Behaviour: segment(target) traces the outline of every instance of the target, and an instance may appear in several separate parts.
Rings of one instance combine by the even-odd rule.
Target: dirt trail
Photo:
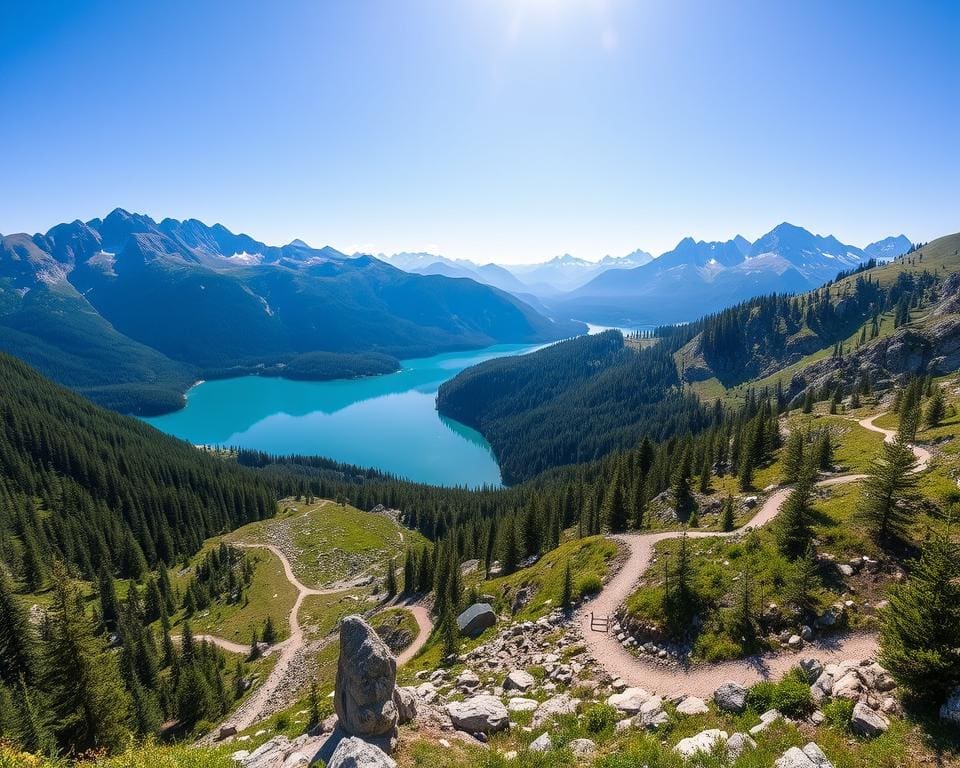
[[[685,694],[707,697],[719,686],[730,679],[748,686],[762,679],[780,676],[796,664],[801,656],[791,653],[770,653],[724,663],[694,665],[682,669],[654,664],[632,655],[611,634],[590,630],[591,615],[612,616],[631,593],[650,564],[655,545],[661,541],[680,536],[680,532],[672,531],[649,534],[623,534],[612,537],[627,546],[629,555],[622,568],[604,587],[600,594],[581,608],[579,618],[586,644],[594,657],[611,676],[622,678],[628,685],[637,686],[662,695]],[[846,658],[865,658],[874,654],[877,647],[876,635],[860,633],[825,639],[806,645],[802,657],[816,657],[825,662]],[[785,486],[772,493],[747,525],[730,533],[687,531],[690,538],[730,537],[749,529],[766,525],[777,516],[791,489]],[[831,477],[818,482],[819,488],[862,481],[867,475],[852,474]],[[886,442],[893,442],[896,432],[875,426],[873,422],[883,413],[857,421],[863,428],[882,434]],[[915,471],[925,470],[930,463],[930,452],[920,446],[910,445],[919,462]]]
[[[236,543],[240,547],[268,549],[281,560],[286,578],[297,591],[297,597],[288,616],[289,637],[269,648],[267,653],[279,652],[279,657],[269,676],[251,695],[222,725],[235,727],[238,732],[248,728],[262,718],[267,710],[272,698],[283,681],[295,659],[304,652],[305,644],[304,632],[299,622],[299,613],[305,598],[312,595],[328,595],[352,591],[353,587],[319,588],[307,588],[295,575],[288,559],[280,549],[270,544]],[[398,665],[403,664],[419,651],[432,631],[433,625],[428,612],[423,606],[401,606],[413,613],[419,628],[419,633],[412,643],[398,658]],[[197,640],[206,640],[228,651],[236,653],[247,653],[249,648],[219,637],[207,635],[196,635]]]

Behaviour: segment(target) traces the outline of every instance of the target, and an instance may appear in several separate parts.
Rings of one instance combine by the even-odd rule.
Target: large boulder
[[[877,737],[889,728],[889,721],[883,716],[878,713],[862,702],[858,702],[854,707],[850,722],[851,729],[858,735],[869,737]]]
[[[810,742],[802,748],[790,747],[775,763],[775,768],[833,768],[832,764],[814,742]]]
[[[509,673],[506,678],[503,685],[504,690],[516,690],[521,692],[525,692],[536,686],[536,680],[531,674],[523,670],[514,670]]]
[[[340,631],[340,652],[337,670],[334,701],[339,727],[348,735],[374,741],[389,751],[394,747],[397,732],[398,712],[395,700],[396,678],[396,660],[384,641],[364,619],[356,614],[343,618]]]
[[[457,729],[472,733],[481,733],[488,734],[509,728],[509,713],[499,698],[491,695],[481,694],[459,702],[453,702],[447,705],[446,710],[453,724]]]
[[[348,737],[340,740],[336,749],[327,764],[327,768],[396,768],[397,764],[392,758],[376,746],[355,737]]]
[[[737,713],[741,713],[745,711],[746,707],[747,689],[743,686],[737,683],[731,681],[725,683],[715,690],[714,695],[714,702],[719,709],[726,712]]]
[[[607,704],[616,708],[619,712],[630,715],[634,715],[638,713],[645,702],[651,698],[651,694],[641,688],[635,687],[630,687],[619,693],[612,694],[607,700]]]
[[[718,729],[707,729],[693,736],[680,740],[674,749],[685,758],[691,758],[699,753],[708,754],[712,752],[715,745],[721,743],[726,744],[728,737],[727,733]]]
[[[457,618],[458,629],[462,635],[473,637],[478,636],[486,629],[493,626],[497,623],[497,616],[492,606],[486,603],[475,603],[462,612]]]

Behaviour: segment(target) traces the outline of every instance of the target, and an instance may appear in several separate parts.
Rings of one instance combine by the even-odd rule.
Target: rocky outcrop
[[[474,603],[457,617],[457,622],[460,633],[466,636],[474,637],[480,634],[487,628],[495,626],[497,619],[496,613],[490,604],[483,603]]]
[[[395,699],[396,677],[396,660],[385,643],[371,626],[358,615],[351,615],[343,619],[340,630],[340,652],[337,670],[334,704],[340,728],[349,736],[355,736],[377,743],[390,752],[395,744],[397,732],[398,711]]]
[[[889,720],[866,705],[859,701],[854,707],[850,722],[851,731],[859,735],[869,737],[875,737],[885,732],[889,727]]]
[[[743,686],[734,682],[726,682],[714,691],[714,702],[720,710],[738,714],[744,712],[746,708],[747,689]]]
[[[477,733],[487,734],[503,730],[509,727],[509,713],[500,699],[492,695],[483,694],[458,702],[453,702],[447,705],[446,710],[454,726],[458,729],[472,734]]]

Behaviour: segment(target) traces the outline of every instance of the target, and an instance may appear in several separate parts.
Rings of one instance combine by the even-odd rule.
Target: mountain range
[[[154,219],[117,208],[105,218],[59,224],[42,235],[13,234],[0,238],[0,349],[21,357],[47,375],[117,410],[146,414],[180,408],[183,390],[197,378],[257,372],[316,379],[384,372],[398,368],[397,357],[425,356],[449,350],[482,347],[496,343],[549,341],[582,332],[583,324],[554,322],[514,296],[473,280],[452,280],[445,276],[410,274],[370,256],[350,257],[330,247],[314,248],[297,239],[283,246],[270,246],[217,224],[210,226],[196,220]]]
[[[399,254],[385,259],[408,271],[476,279],[520,296],[549,315],[606,324],[631,326],[680,322],[762,294],[805,291],[823,284],[841,272],[873,259],[884,262],[904,253],[913,246],[906,236],[888,237],[861,248],[843,243],[835,237],[816,235],[803,228],[784,222],[753,242],[739,235],[727,241],[705,242],[686,237],[675,248],[655,258],[640,249],[620,258],[608,256],[595,263],[566,254],[541,264],[478,266],[466,260],[452,260],[430,254]]]

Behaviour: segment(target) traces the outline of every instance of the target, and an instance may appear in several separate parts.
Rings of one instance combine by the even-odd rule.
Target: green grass
[[[277,556],[265,549],[247,550],[248,556],[254,559],[254,575],[242,602],[233,604],[223,601],[215,601],[209,608],[197,611],[190,619],[191,627],[195,634],[208,634],[239,643],[250,643],[254,631],[261,633],[267,617],[271,617],[279,640],[285,639],[289,634],[288,617],[298,593],[286,578],[281,562]],[[177,588],[182,592],[192,576],[192,566],[201,561],[207,550],[220,545],[220,538],[207,541],[204,547],[191,561],[190,571],[174,570],[170,577]],[[173,634],[179,634],[176,628],[186,617],[180,608],[172,618],[174,627]]]
[[[355,508],[322,501],[309,505],[289,499],[280,503],[280,512],[273,518],[247,525],[228,535],[229,540],[253,543],[274,543],[278,540],[290,542],[290,546],[284,550],[298,579],[308,587],[321,587],[365,574],[380,578],[388,560],[399,555],[406,547],[423,545],[426,541],[419,533],[405,529],[388,516],[359,510]]]
[[[419,633],[419,626],[413,614],[405,608],[398,607],[388,609],[373,616],[370,622],[375,629],[388,628],[398,631],[404,631],[409,632],[412,643]],[[394,653],[402,652],[403,648],[393,648]]]
[[[340,593],[325,595],[310,595],[305,598],[301,608],[300,617],[300,622],[303,627],[308,628],[318,636],[324,636],[334,631],[338,626],[341,619],[349,614],[362,613],[375,605],[368,590],[358,589]]]

